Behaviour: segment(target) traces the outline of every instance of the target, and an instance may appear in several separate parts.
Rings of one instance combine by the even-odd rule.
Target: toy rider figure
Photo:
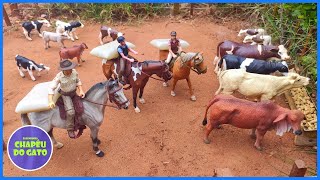
[[[134,59],[128,57],[129,53],[129,51],[137,55],[139,53],[135,51],[127,46],[125,42],[125,38],[123,36],[119,36],[117,39],[117,40],[120,44],[117,50],[120,56],[120,69],[118,75],[119,82],[124,85],[126,84],[124,80],[123,79],[123,74],[125,70],[126,66],[126,60],[131,61],[129,62],[134,62]]]
[[[84,99],[85,94],[82,88],[82,84],[75,69],[73,69],[76,65],[77,64],[71,62],[71,61],[66,59],[61,61],[60,64],[59,70],[62,70],[56,76],[53,80],[51,85],[50,86],[48,95],[49,101],[49,105],[50,109],[55,107],[55,103],[53,101],[53,97],[54,91],[57,87],[59,83],[60,84],[60,88],[58,92],[60,93],[63,101],[66,113],[66,123],[68,134],[70,138],[75,138],[74,128],[74,124],[75,110],[73,104],[72,98],[76,96],[76,91],[78,87],[79,91],[79,96]]]
[[[165,62],[168,64],[169,64],[172,58],[176,58],[178,54],[179,53],[183,50],[182,49],[180,45],[180,41],[176,38],[177,33],[174,31],[170,32],[171,38],[168,45],[169,45],[169,53]]]

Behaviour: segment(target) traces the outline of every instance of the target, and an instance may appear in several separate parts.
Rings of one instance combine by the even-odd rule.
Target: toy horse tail
[[[31,125],[30,119],[29,118],[27,114],[21,114],[21,118],[22,124],[23,126],[27,125]]]
[[[207,106],[205,113],[204,119],[202,123],[202,124],[204,127],[207,123],[207,113],[209,109],[214,103],[218,101],[218,99],[217,98],[213,98],[215,99],[211,100]]]

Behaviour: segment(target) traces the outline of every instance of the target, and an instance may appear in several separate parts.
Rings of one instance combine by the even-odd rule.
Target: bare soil
[[[224,40],[242,41],[237,36],[237,31],[245,26],[246,22],[236,21],[220,24],[204,19],[197,18],[186,20],[174,21],[167,19],[156,19],[135,25],[121,25],[114,28],[126,33],[126,39],[136,45],[136,49],[140,54],[135,57],[141,61],[146,60],[159,60],[159,51],[149,44],[152,39],[161,38],[168,38],[170,31],[174,30],[178,32],[178,37],[187,41],[192,45],[185,51],[194,52],[203,51],[208,70],[205,75],[190,74],[197,101],[191,102],[186,81],[179,81],[176,90],[177,97],[170,96],[170,87],[163,87],[161,82],[150,79],[145,89],[144,97],[147,104],[137,103],[142,112],[137,115],[131,105],[129,110],[117,110],[106,108],[105,119],[100,130],[99,137],[103,143],[98,147],[106,153],[103,158],[96,157],[92,148],[89,130],[85,130],[83,136],[76,140],[70,139],[67,135],[66,130],[54,129],[56,139],[65,144],[62,149],[54,149],[53,156],[47,165],[43,168],[34,172],[26,172],[19,169],[10,162],[7,153],[3,153],[4,165],[3,170],[4,176],[214,176],[214,171],[228,167],[234,176],[288,176],[294,160],[303,159],[309,168],[306,175],[314,175],[309,172],[316,172],[316,155],[307,153],[294,145],[294,135],[288,132],[282,137],[276,136],[274,131],[267,132],[263,142],[264,150],[260,152],[253,147],[254,141],[249,136],[250,130],[239,129],[225,124],[222,129],[215,130],[211,133],[212,143],[208,145],[203,143],[202,138],[204,131],[202,123],[206,105],[213,96],[219,85],[216,76],[213,72],[212,62],[216,53],[216,47],[218,43]],[[50,50],[45,50],[43,41],[34,31],[32,35],[33,41],[27,41],[19,27],[18,31],[7,31],[4,35],[4,54],[3,58],[4,88],[3,110],[4,114],[4,140],[7,141],[12,132],[21,125],[20,116],[14,112],[17,103],[38,83],[52,80],[58,72],[59,58],[58,52],[60,48],[57,43],[52,43]],[[67,47],[84,42],[88,45],[89,49],[84,52],[83,58],[87,60],[81,67],[76,67],[86,90],[95,84],[105,80],[101,67],[101,59],[89,55],[90,50],[99,45],[98,37],[100,24],[85,24],[85,28],[77,30],[80,40],[74,42],[66,41]],[[17,69],[14,58],[16,54],[24,56],[51,67],[50,73],[38,77],[34,83],[26,72],[26,78],[21,78]],[[288,107],[282,95],[276,98],[277,102],[283,106]],[[124,93],[132,101],[131,89]]]

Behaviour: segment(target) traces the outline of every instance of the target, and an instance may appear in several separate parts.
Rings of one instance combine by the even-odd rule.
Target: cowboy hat
[[[59,70],[63,70],[61,71],[66,70],[74,69],[77,65],[69,60],[67,59],[60,61],[60,65]]]

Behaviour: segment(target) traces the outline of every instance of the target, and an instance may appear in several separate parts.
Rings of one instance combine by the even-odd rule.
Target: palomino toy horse
[[[123,75],[128,78],[126,79],[130,82],[126,82],[131,85],[127,88],[124,89],[128,89],[132,87],[133,99],[133,104],[136,114],[140,112],[139,106],[138,108],[136,101],[138,92],[140,89],[139,99],[140,103],[144,104],[145,100],[142,98],[144,89],[149,79],[149,77],[153,78],[152,75],[155,74],[159,77],[164,79],[165,82],[166,81],[170,80],[172,77],[171,73],[167,64],[166,64],[162,61],[148,61],[140,62],[134,61],[136,62],[131,63],[127,60],[126,69]],[[117,76],[119,71],[119,67],[117,63],[118,62],[115,58],[114,60],[110,60],[106,61],[104,59],[102,64],[103,72],[106,78],[110,78],[113,73],[116,77]],[[163,81],[164,80],[157,79],[158,80]]]
[[[129,103],[123,92],[122,87],[118,85],[118,81],[112,79],[95,85],[87,92],[85,98],[81,100],[83,101],[84,111],[81,117],[81,123],[89,127],[91,131],[91,136],[93,144],[93,148],[95,152],[98,157],[104,157],[104,151],[99,150],[98,146],[101,142],[98,138],[98,134],[99,128],[102,123],[104,119],[104,114],[106,106],[111,106],[107,104],[108,100],[115,103],[119,109],[128,109]],[[56,106],[54,109],[45,111],[37,112],[32,112],[28,114],[21,114],[22,121],[23,125],[29,125],[31,124],[40,127],[46,131],[50,136],[53,143],[56,148],[62,148],[63,144],[55,140],[53,133],[53,128],[56,127],[64,129],[66,128],[66,121],[61,119],[59,112],[59,108]]]
[[[191,83],[190,78],[190,70],[194,71],[198,74],[205,74],[207,71],[207,66],[205,66],[203,62],[204,60],[202,55],[202,51],[201,53],[197,53],[189,52],[190,53],[181,52],[179,56],[177,57],[171,70],[173,73],[173,85],[171,90],[171,94],[172,96],[176,96],[175,92],[174,92],[177,81],[180,80],[186,79],[187,82],[189,87],[190,97],[192,101],[196,101],[196,97],[194,94]],[[163,82],[163,86],[168,86],[167,82]]]

